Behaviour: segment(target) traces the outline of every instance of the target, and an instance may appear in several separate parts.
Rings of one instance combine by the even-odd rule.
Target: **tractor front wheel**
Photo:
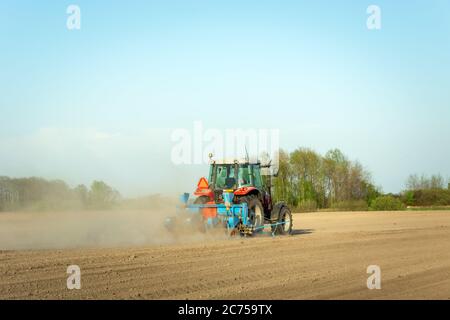
[[[277,235],[288,235],[292,234],[292,214],[290,210],[287,206],[283,206],[280,211],[278,220],[277,222],[278,224],[272,228],[273,232]]]

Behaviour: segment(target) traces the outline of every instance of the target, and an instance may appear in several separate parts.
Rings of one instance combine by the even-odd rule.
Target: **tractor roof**
[[[236,164],[234,163],[243,164],[260,164],[260,162],[259,160],[249,159],[221,159],[217,160],[212,160],[212,162],[210,163],[217,164]]]

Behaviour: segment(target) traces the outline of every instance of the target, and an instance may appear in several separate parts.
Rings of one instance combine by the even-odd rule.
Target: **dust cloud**
[[[104,211],[56,212],[26,212],[0,213],[0,249],[5,250],[28,249],[45,249],[91,247],[108,247],[166,243],[171,242],[171,235],[166,232],[163,224],[168,212],[163,210],[159,212],[120,210]]]
[[[102,247],[107,248],[152,245],[162,245],[204,242],[226,239],[227,235],[222,229],[207,233],[195,232],[184,230],[178,230],[174,233],[168,232],[164,225],[165,218],[176,214],[176,208],[170,206],[156,210],[119,210],[97,211],[59,212],[0,212],[0,250],[52,249],[87,248],[95,248]]]

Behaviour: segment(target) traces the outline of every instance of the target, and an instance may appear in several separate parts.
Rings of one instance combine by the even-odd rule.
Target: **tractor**
[[[204,232],[211,228],[223,227],[230,236],[238,234],[242,236],[253,235],[257,233],[268,232],[274,235],[287,235],[292,233],[292,214],[288,206],[283,202],[273,203],[271,191],[272,174],[267,179],[263,179],[262,170],[270,168],[271,164],[263,165],[258,161],[252,162],[246,159],[241,161],[236,160],[228,161],[217,161],[211,160],[208,178],[203,177],[199,180],[196,191],[194,193],[195,199],[190,199],[190,193],[185,193],[180,197],[181,201],[177,215],[166,219],[165,224],[167,229],[175,232],[179,226]]]

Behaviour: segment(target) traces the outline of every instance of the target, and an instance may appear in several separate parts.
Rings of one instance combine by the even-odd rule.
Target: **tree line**
[[[450,181],[446,181],[440,174],[431,175],[431,176],[413,174],[408,177],[406,184],[406,190],[401,195],[403,202],[409,206],[450,206]]]
[[[58,210],[81,209],[108,209],[114,206],[118,202],[121,197],[119,192],[102,181],[93,181],[89,188],[84,185],[79,185],[74,188],[69,187],[63,180],[48,180],[41,178],[34,177],[28,178],[18,178],[0,177],[0,211],[15,210]]]
[[[272,180],[274,200],[284,200],[295,209],[308,211],[312,210],[330,208],[352,210],[367,210],[373,200],[381,195],[381,191],[372,182],[370,173],[357,161],[351,161],[338,149],[333,149],[322,155],[309,148],[299,148],[289,153],[281,149],[279,155],[279,165],[277,177]]]
[[[376,187],[372,181],[371,174],[357,161],[351,161],[338,149],[333,149],[322,155],[309,148],[299,148],[291,152],[280,150],[278,174],[272,181],[273,194],[276,201],[282,200],[287,202],[295,211],[314,211],[318,209],[349,210],[402,210],[409,206],[450,206],[450,184],[439,174],[430,176],[413,174],[408,177],[404,190],[397,194],[383,194],[381,187]]]

